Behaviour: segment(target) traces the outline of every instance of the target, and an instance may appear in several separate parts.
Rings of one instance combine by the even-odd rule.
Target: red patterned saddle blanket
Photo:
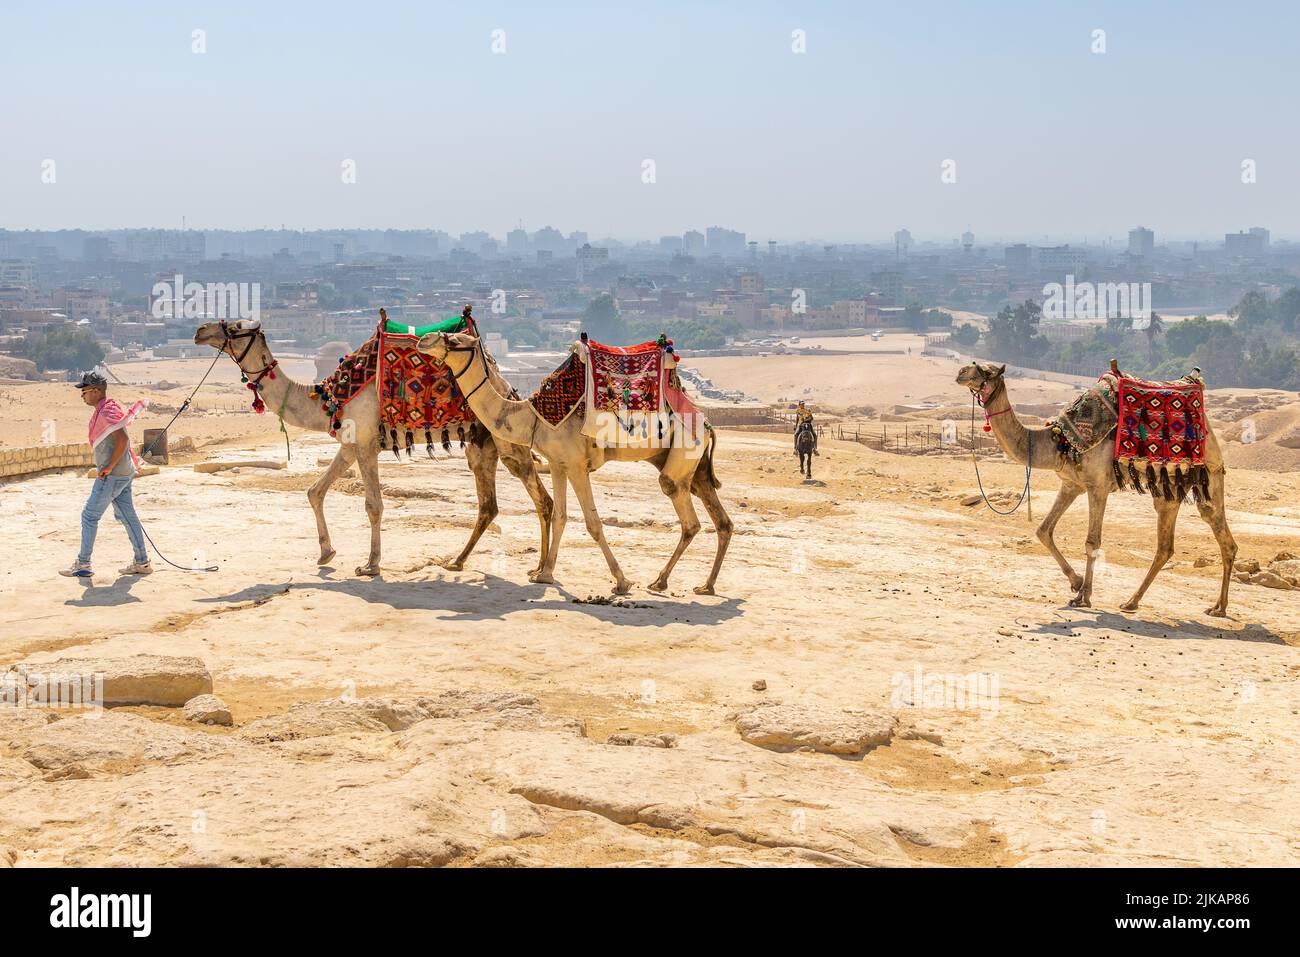
[[[1141,480],[1145,476],[1151,494],[1182,499],[1188,491],[1208,495],[1208,473],[1205,467],[1206,438],[1208,434],[1203,379],[1194,371],[1182,379],[1170,382],[1153,382],[1126,377],[1119,378],[1118,399],[1118,419],[1115,442],[1115,472],[1119,485],[1123,488],[1125,471],[1138,491],[1143,491]]]
[[[423,431],[431,453],[434,432],[440,432],[442,445],[449,448],[451,428],[456,427],[463,445],[464,426],[476,420],[449,368],[419,351],[416,346],[425,329],[415,329],[390,321],[381,321],[376,333],[355,352],[341,359],[337,370],[312,389],[313,393],[331,419],[331,435],[336,435],[342,425],[343,409],[365,389],[373,385],[378,391],[381,445],[386,449],[390,441],[395,452],[404,444],[409,454],[417,432]],[[442,331],[477,333],[471,319],[458,324],[444,323],[435,327]]]

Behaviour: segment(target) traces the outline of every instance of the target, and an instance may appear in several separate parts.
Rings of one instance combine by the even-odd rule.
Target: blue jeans
[[[111,503],[115,517],[125,526],[134,551],[134,560],[139,563],[148,562],[148,556],[142,527],[134,509],[131,489],[133,475],[96,479],[81,516],[82,540],[78,560],[84,563],[90,562],[100,519]]]

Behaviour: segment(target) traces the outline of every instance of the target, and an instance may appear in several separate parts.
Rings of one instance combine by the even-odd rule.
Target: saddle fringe
[[[1163,498],[1169,501],[1189,502],[1194,501],[1198,506],[1210,501],[1209,478],[1208,468],[1205,464],[1192,465],[1189,470],[1171,469],[1162,465],[1158,471],[1149,463],[1145,469],[1146,488],[1143,487],[1142,473],[1131,460],[1123,466],[1119,460],[1113,460],[1112,467],[1116,489],[1123,491],[1130,487],[1139,494],[1150,494],[1154,498]]]

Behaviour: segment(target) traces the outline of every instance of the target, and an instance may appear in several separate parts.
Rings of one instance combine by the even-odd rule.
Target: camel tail
[[[714,447],[716,444],[716,430],[709,428],[710,438],[709,444],[704,454],[704,464],[707,470],[706,475],[709,482],[714,489],[720,489],[722,486],[720,481],[717,477],[714,467]]]

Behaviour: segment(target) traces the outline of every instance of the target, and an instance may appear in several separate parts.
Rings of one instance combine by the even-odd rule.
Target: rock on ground
[[[763,706],[738,715],[735,726],[746,742],[775,751],[810,750],[839,755],[862,756],[875,747],[890,743],[898,724],[894,715],[880,712],[823,710],[801,705],[776,704]]]
[[[102,699],[99,703],[105,706],[141,704],[180,707],[192,698],[212,692],[212,678],[204,662],[200,658],[141,654],[128,657],[61,659],[45,662],[27,661],[13,667],[11,671],[26,671],[28,676],[48,676],[45,680],[54,681],[75,679],[81,681],[103,676]]]
[[[232,715],[229,708],[223,700],[213,694],[203,694],[195,697],[186,702],[183,713],[186,719],[198,723],[209,723],[228,726],[232,724]]]

